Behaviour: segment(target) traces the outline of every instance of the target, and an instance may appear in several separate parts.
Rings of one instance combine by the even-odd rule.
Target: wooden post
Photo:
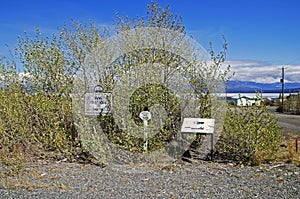
[[[298,137],[295,138],[295,139],[296,153],[298,153]]]

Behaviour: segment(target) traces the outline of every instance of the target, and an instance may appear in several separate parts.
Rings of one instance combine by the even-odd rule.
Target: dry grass
[[[38,183],[29,182],[31,181],[25,179],[19,180],[21,179],[13,179],[7,178],[9,179],[5,179],[4,183],[1,185],[6,189],[13,189],[11,190],[18,189],[26,189],[30,191],[36,189],[44,189],[52,187],[48,184]]]
[[[281,146],[279,151],[276,156],[276,159],[283,162],[299,164],[300,162],[299,136],[299,132],[289,129],[283,128],[282,130],[282,134],[284,137],[284,139],[280,146]],[[298,144],[298,148],[297,146]]]

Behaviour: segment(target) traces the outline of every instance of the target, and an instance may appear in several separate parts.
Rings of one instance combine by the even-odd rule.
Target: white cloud
[[[281,71],[282,66],[269,65],[269,64],[263,62],[248,60],[229,60],[224,63],[226,65],[231,65],[231,72],[235,72],[235,76],[231,79],[233,80],[250,81],[262,83],[272,83],[279,82],[282,77],[282,69]],[[288,82],[300,82],[300,65],[285,65],[285,81]]]

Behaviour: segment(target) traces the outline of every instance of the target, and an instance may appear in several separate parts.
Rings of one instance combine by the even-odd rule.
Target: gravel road
[[[300,115],[295,115],[283,113],[276,112],[277,107],[276,106],[272,106],[268,108],[271,113],[274,113],[278,121],[278,124],[283,127],[293,130],[299,133],[300,136]]]
[[[300,115],[292,115],[286,114],[276,113],[276,117],[278,121],[278,123],[280,126],[288,128],[298,132],[300,136]]]
[[[290,198],[300,198],[300,170],[299,166],[290,164],[279,163],[272,165],[264,165],[257,167],[251,167],[235,166],[232,164],[227,164],[212,162],[197,161],[196,163],[184,163],[184,162],[162,166],[136,165],[110,165],[104,168],[93,165],[86,165],[71,163],[52,163],[42,162],[27,165],[25,169],[25,173],[18,177],[0,178],[0,198]]]

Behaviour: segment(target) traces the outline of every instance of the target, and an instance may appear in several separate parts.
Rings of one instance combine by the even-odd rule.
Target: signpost
[[[200,134],[200,135],[203,134],[207,135],[207,134],[211,135],[211,158],[213,161],[213,140],[215,119],[201,118],[184,118],[183,125],[182,123],[181,129],[181,133],[185,133]]]
[[[90,93],[85,93],[84,97],[85,107],[85,115],[88,116],[93,116],[104,115],[108,113],[110,111],[112,99],[112,94],[107,92],[103,92],[103,88],[100,86],[96,86],[95,89],[95,91]]]
[[[144,124],[144,140],[145,142],[144,147],[144,151],[147,151],[148,145],[148,139],[147,132],[148,120],[152,119],[151,118],[151,113],[148,111],[142,111],[139,115],[139,117],[143,120]]]

